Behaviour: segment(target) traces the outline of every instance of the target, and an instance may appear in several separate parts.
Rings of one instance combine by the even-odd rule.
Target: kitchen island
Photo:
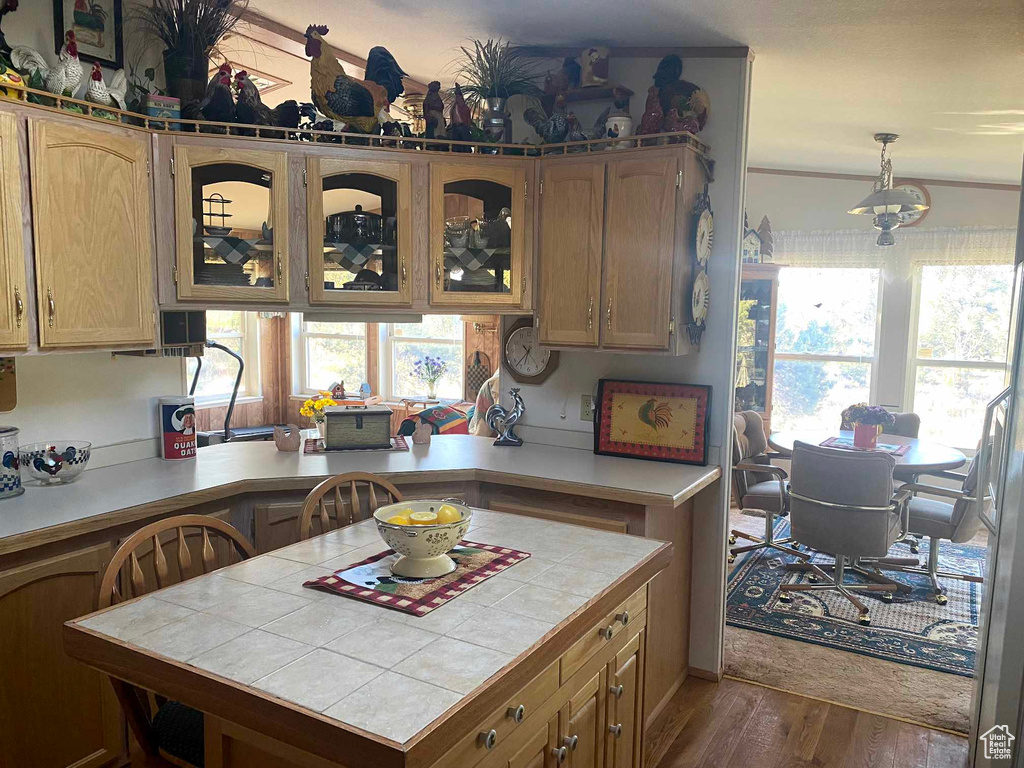
[[[296,768],[303,766],[358,768],[456,768],[547,765],[571,758],[574,767],[640,767],[643,753],[645,660],[647,656],[648,582],[671,562],[672,546],[658,541],[477,509],[467,540],[483,544],[532,548],[558,540],[564,555],[555,565],[539,567],[532,557],[517,563],[419,617],[305,587],[310,550],[344,552],[328,561],[333,571],[385,549],[372,519],[208,574],[68,623],[63,634],[69,655],[103,672],[204,712],[206,768]]]

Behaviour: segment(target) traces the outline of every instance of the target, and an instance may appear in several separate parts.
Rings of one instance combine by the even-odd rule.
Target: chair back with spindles
[[[299,520],[299,540],[305,540],[314,535],[313,526],[314,517],[319,522],[321,534],[332,530],[332,520],[325,500],[329,495],[333,496],[334,508],[333,528],[340,528],[368,518],[381,506],[402,501],[402,495],[396,487],[385,479],[371,473],[353,472],[327,479],[315,487],[306,498]],[[360,487],[366,487],[366,506],[362,502]]]

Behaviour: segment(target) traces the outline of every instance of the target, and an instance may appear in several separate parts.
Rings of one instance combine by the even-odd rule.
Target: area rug
[[[785,564],[797,559],[776,550],[762,549],[739,556],[728,577],[727,624],[916,666],[970,677],[973,673],[982,584],[953,580],[940,580],[947,591],[948,603],[942,607],[933,600],[928,576],[887,571],[886,575],[913,587],[913,593],[898,595],[891,604],[860,592],[870,610],[871,626],[859,625],[857,608],[835,591],[793,592],[789,604],[778,601],[782,583],[807,583],[807,573],[785,571]],[[980,546],[943,542],[940,552],[940,570],[983,575],[986,551]],[[777,539],[790,535],[787,519],[776,524],[775,535]],[[908,557],[907,546],[898,544],[893,549],[891,555]],[[928,541],[923,540],[920,550],[921,563],[927,563]],[[816,553],[811,561],[823,564],[830,563],[832,558]],[[847,581],[857,581],[851,574]]]

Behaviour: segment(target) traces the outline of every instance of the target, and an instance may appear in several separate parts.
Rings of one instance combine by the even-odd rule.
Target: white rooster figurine
[[[90,77],[90,83],[84,98],[88,101],[105,107],[115,107],[122,110],[126,109],[127,80],[124,70],[119,70],[115,73],[109,86],[104,82],[101,64],[95,62]]]
[[[26,46],[16,46],[11,53],[11,59],[16,70],[23,74],[32,74],[38,72],[46,90],[52,93],[68,97],[75,97],[82,83],[84,72],[79,58],[75,33],[70,30],[66,34],[66,41],[60,52],[58,65],[51,69],[45,58],[38,52]]]

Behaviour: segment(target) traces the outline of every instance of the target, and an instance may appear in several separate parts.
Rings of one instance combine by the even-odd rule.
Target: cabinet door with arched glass
[[[313,304],[343,304],[360,306],[411,305],[412,235],[411,210],[411,166],[409,162],[351,160],[342,158],[310,157],[307,161],[307,198],[309,257],[309,298]]]
[[[288,206],[287,153],[223,148],[178,143],[175,147],[176,264],[175,277],[179,299],[225,301],[288,301]]]
[[[526,170],[522,167],[437,162],[431,164],[431,304],[468,307],[487,306],[521,306],[523,301],[527,244],[525,233],[526,195]]]

